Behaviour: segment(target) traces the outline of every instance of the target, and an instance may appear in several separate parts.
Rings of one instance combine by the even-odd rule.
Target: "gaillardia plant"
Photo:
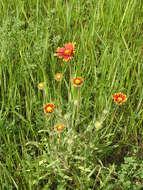
[[[55,80],[59,82],[60,81],[61,81],[63,76],[62,73],[56,73],[55,76]]]
[[[73,86],[77,87],[81,87],[81,86],[83,83],[83,78],[81,77],[76,77],[72,79],[72,82]]]
[[[58,47],[56,53],[57,54],[53,54],[56,56],[61,59],[63,59],[63,61],[67,61],[66,62],[71,59],[72,59],[75,51],[75,43],[68,43],[63,46],[65,47]]]
[[[52,103],[46,103],[44,106],[44,111],[46,114],[53,113],[55,109],[55,105]]]
[[[124,103],[127,99],[127,96],[124,94],[120,92],[118,93],[116,93],[112,95],[112,98],[116,104],[120,105]]]
[[[64,129],[64,124],[57,124],[56,126],[56,130],[59,132],[62,132]]]

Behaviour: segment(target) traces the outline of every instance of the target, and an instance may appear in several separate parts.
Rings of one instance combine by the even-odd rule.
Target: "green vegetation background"
[[[0,103],[1,107],[0,116],[0,189],[5,190],[11,190],[15,189],[24,190],[56,190],[75,189],[88,190],[94,189],[101,190],[127,190],[135,190],[143,188],[142,156],[143,146],[143,60],[143,4],[142,0],[41,0],[0,0]],[[46,118],[43,112],[43,101],[42,92],[37,89],[38,83],[45,81],[47,85],[47,102],[51,101],[58,105],[57,83],[54,79],[55,73],[60,71],[64,73],[64,80],[62,81],[61,96],[61,105],[57,107],[65,117],[67,121],[67,125],[63,133],[57,134],[54,129],[54,124],[59,121],[57,116],[51,121]],[[73,76],[80,75],[85,79],[81,91],[80,123],[78,132],[74,125],[70,128],[70,122],[75,123],[71,119],[73,102],[69,102],[67,92],[67,86],[69,78],[68,64],[72,65]],[[71,63],[63,63],[53,56],[58,46],[63,46],[64,43],[76,41],[76,50],[74,58]],[[128,101],[115,112],[117,106],[112,101],[111,97],[113,93],[122,91],[127,95]],[[102,124],[101,129],[97,130],[95,124],[101,120],[106,111],[106,116]]]

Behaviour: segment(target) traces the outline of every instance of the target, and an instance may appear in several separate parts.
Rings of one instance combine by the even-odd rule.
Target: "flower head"
[[[72,79],[72,82],[75,87],[80,87],[83,83],[83,78],[81,77],[76,77]]]
[[[55,56],[57,56],[61,59],[62,59],[67,62],[70,58],[71,60],[74,54],[75,48],[75,43],[68,43],[63,46],[65,47],[58,47],[56,52]]]
[[[41,90],[45,89],[46,85],[44,82],[40,82],[38,85],[38,89]]]
[[[56,73],[55,78],[55,80],[60,81],[62,80],[62,73]]]
[[[126,95],[120,92],[118,93],[116,93],[112,95],[112,98],[116,104],[120,105],[124,103],[127,99]]]
[[[59,132],[63,131],[64,129],[64,125],[62,124],[57,124],[56,126],[56,130]]]
[[[50,103],[46,103],[44,106],[44,111],[46,114],[51,113],[53,112],[55,108],[54,104]]]
[[[100,121],[101,122],[97,121],[95,123],[96,130],[100,129],[102,126],[102,122]]]

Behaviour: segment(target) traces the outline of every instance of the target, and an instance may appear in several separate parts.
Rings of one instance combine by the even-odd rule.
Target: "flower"
[[[97,130],[101,128],[102,126],[102,122],[96,121],[95,124],[95,126]]]
[[[53,112],[55,108],[54,104],[50,103],[46,103],[44,106],[44,111],[46,114],[51,113]]]
[[[62,80],[62,73],[56,73],[55,78],[55,80],[60,81]]]
[[[76,77],[72,79],[72,82],[75,87],[80,87],[83,83],[83,78],[81,77]]]
[[[78,104],[78,100],[75,100],[74,103],[75,106],[79,105]]]
[[[56,52],[58,52],[54,55],[57,56],[61,59],[62,59],[67,62],[70,58],[71,60],[74,54],[75,48],[75,43],[68,43],[63,46],[65,47],[58,47]]]
[[[64,127],[64,125],[62,124],[57,124],[56,126],[56,130],[59,132],[63,131]]]
[[[126,95],[120,92],[118,93],[116,93],[112,95],[112,98],[116,104],[120,105],[124,103],[127,99]]]
[[[38,85],[38,89],[41,90],[45,89],[46,85],[44,82],[40,82]]]

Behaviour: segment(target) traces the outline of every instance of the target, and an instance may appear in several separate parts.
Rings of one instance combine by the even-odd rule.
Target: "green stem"
[[[78,89],[78,94],[77,107],[77,125],[78,125],[80,121],[80,117],[79,113],[80,109],[80,86]]]
[[[69,75],[70,73],[69,80],[69,103],[71,100],[71,87],[72,73],[71,64],[69,64]]]
[[[107,127],[104,133],[103,132],[103,136],[104,136],[109,128],[113,122],[115,118],[117,111],[119,107],[120,106],[117,106],[114,112],[114,114],[111,120],[109,125]]]
[[[46,102],[46,98],[47,100],[46,96],[46,92],[44,88],[43,93],[44,105]]]
[[[57,89],[58,93],[58,100],[60,106],[61,101],[60,103],[61,93],[61,82],[59,80],[58,85],[58,91]]]

